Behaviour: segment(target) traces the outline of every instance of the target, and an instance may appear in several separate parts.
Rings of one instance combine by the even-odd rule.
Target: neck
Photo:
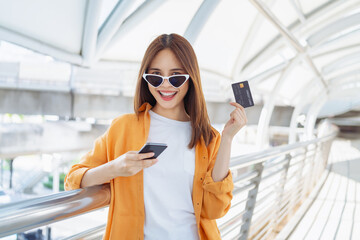
[[[154,112],[162,116],[173,120],[182,121],[189,121],[190,119],[189,114],[188,116],[183,105],[175,108],[169,109],[163,108],[158,104],[156,104],[152,109]]]

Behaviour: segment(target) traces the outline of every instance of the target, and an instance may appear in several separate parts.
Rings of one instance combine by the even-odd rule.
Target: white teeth
[[[161,94],[165,96],[171,96],[176,94],[176,92],[171,93],[163,92],[160,91]]]

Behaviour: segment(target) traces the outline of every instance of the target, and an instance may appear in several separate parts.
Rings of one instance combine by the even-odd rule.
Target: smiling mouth
[[[161,96],[166,97],[170,97],[174,96],[177,92],[167,92],[157,91],[159,92]]]

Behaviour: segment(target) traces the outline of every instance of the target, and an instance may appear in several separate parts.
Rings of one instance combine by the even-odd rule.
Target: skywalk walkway
[[[333,239],[345,240],[347,239],[351,240],[360,239],[360,139],[354,140],[336,139],[333,144],[330,155],[327,178],[317,195],[311,197],[312,204],[301,218],[300,222],[289,222],[283,232],[278,235],[277,239],[284,239],[299,240],[304,239],[309,240],[322,239],[326,240]],[[283,233],[288,232],[288,234]]]

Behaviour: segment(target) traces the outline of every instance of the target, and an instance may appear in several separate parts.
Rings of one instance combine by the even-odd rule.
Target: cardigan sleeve
[[[89,169],[94,168],[107,162],[107,149],[108,129],[104,134],[96,139],[94,143],[93,149],[84,155],[79,163],[72,166],[69,172],[65,178],[65,190],[71,190],[80,188],[81,182],[84,175]]]
[[[229,170],[228,174],[223,180],[218,182],[214,182],[212,175],[212,171],[214,167],[217,155],[221,140],[220,134],[216,131],[216,135],[209,145],[208,149],[210,164],[203,183],[204,194],[203,199],[203,204],[201,212],[201,216],[210,219],[216,219],[220,218],[226,214],[230,208],[231,204],[232,196],[233,198],[232,192],[234,187],[232,177],[231,171]]]

